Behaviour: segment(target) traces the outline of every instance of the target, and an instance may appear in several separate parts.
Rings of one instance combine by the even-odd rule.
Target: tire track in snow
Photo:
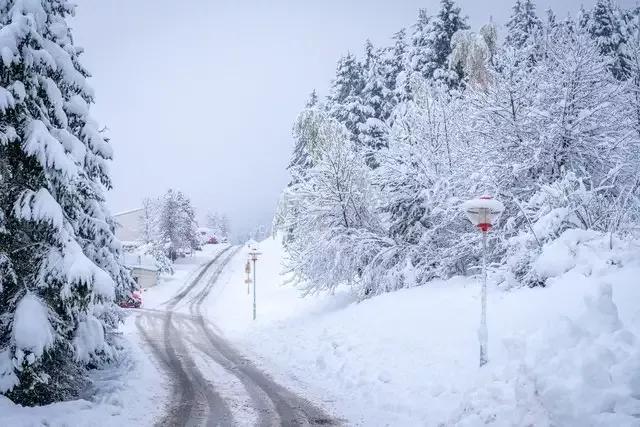
[[[233,425],[231,414],[223,399],[206,381],[191,358],[173,321],[174,309],[201,281],[205,275],[230,247],[226,247],[210,261],[204,265],[194,279],[175,296],[164,304],[167,308],[166,312],[159,311],[152,313],[148,310],[142,312],[136,322],[138,328],[156,356],[163,364],[169,375],[173,380],[173,395],[167,415],[157,424],[163,426],[176,426],[183,425],[188,426],[205,425],[209,426],[228,425]],[[162,328],[156,325],[155,329],[157,338],[153,338],[140,321],[141,316],[156,317],[163,317]]]
[[[339,425],[340,423],[307,400],[296,395],[277,383],[245,357],[215,331],[214,325],[210,324],[202,314],[202,306],[214,287],[227,264],[236,255],[240,248],[227,247],[202,267],[192,280],[163,305],[167,310],[140,310],[135,323],[152,351],[173,381],[174,397],[166,415],[158,425],[165,426],[191,426],[195,425],[222,426],[246,425],[256,422],[260,427],[275,426],[294,426]],[[183,302],[188,302],[189,313],[180,313],[174,310]],[[201,372],[214,372],[215,377],[210,382]]]
[[[222,262],[213,274],[207,285],[194,300],[190,308],[190,312],[197,320],[209,343],[208,355],[228,371],[234,374],[242,383],[252,399],[259,414],[259,426],[293,426],[336,425],[340,423],[304,398],[299,397],[274,381],[217,334],[202,314],[201,308],[204,301],[216,283],[220,275],[230,260],[241,249],[239,248]]]

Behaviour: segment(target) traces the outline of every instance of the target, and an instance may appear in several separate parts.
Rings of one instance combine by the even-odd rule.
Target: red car
[[[123,308],[140,308],[142,305],[142,297],[139,291],[134,291],[126,300],[121,302],[119,305]]]
[[[207,242],[207,244],[218,244],[218,241],[216,237],[210,237]]]

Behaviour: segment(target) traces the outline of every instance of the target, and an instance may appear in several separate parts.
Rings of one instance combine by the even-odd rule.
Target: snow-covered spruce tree
[[[585,14],[581,23],[591,35],[596,42],[602,54],[612,59],[609,67],[614,77],[620,80],[624,80],[628,78],[629,72],[629,59],[624,47],[628,37],[628,33],[622,12],[619,7],[610,0],[598,0],[589,14]]]
[[[328,111],[341,123],[350,131],[351,139],[356,144],[359,140],[359,125],[365,122],[365,113],[361,95],[364,87],[364,77],[362,64],[350,53],[340,59],[338,63],[336,77],[332,84],[327,105]]]
[[[200,243],[198,237],[196,215],[195,210],[190,199],[180,192],[178,192],[178,201],[183,220],[182,225],[182,233],[184,240],[184,247],[192,249],[200,249]],[[224,215],[221,219],[221,232],[226,233],[228,230],[228,220]]]
[[[451,69],[449,59],[452,49],[451,42],[455,33],[459,31],[469,29],[466,17],[462,16],[460,8],[456,6],[453,0],[441,0],[441,8],[437,15],[432,18],[429,27],[427,37],[430,55],[425,65],[425,68],[422,73],[426,78],[433,78],[442,82],[450,88],[458,88],[464,83],[464,73],[460,66]]]
[[[417,21],[413,26],[413,30],[410,37],[411,45],[408,52],[408,62],[409,68],[408,73],[418,73],[427,78],[432,76],[427,75],[429,68],[428,64],[432,61],[433,56],[431,35],[430,32],[430,22],[431,18],[427,13],[427,9],[419,9]]]
[[[2,58],[0,69],[2,107],[0,115],[0,156],[2,163],[0,266],[4,271],[0,293],[0,392],[17,402],[30,405],[44,403],[76,396],[87,380],[86,365],[112,355],[113,349],[108,333],[119,319],[112,300],[131,291],[133,283],[119,261],[120,246],[113,234],[114,224],[104,205],[104,189],[110,186],[106,163],[111,157],[110,146],[89,116],[89,106],[93,101],[93,94],[86,82],[87,73],[78,62],[79,49],[75,48],[65,18],[74,12],[72,4],[64,0],[26,2],[0,1],[0,25]]]
[[[366,161],[369,166],[373,168],[377,167],[377,161],[375,160],[376,152],[382,148],[387,146],[388,130],[386,123],[387,116],[384,115],[390,110],[390,106],[386,105],[389,99],[388,90],[386,86],[384,64],[382,63],[381,52],[374,49],[369,41],[366,48],[366,58],[364,71],[365,75],[364,87],[361,94],[362,110],[364,114],[364,122],[359,124],[358,128],[359,132],[359,140],[360,144],[363,148]]]
[[[505,40],[505,45],[518,49],[530,43],[532,37],[539,33],[542,27],[542,23],[535,11],[535,3],[531,0],[517,0],[512,9],[512,14],[506,25],[507,30]]]
[[[385,89],[382,115],[390,126],[392,122],[392,113],[396,106],[405,99],[405,90],[404,85],[407,80],[407,75],[409,70],[408,63],[408,49],[405,29],[401,29],[392,36],[393,46],[385,49],[382,60],[383,64],[384,82]]]

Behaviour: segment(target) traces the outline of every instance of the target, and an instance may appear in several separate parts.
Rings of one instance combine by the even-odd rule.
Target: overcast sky
[[[360,54],[365,39],[370,38],[375,45],[388,44],[390,35],[415,21],[418,8],[424,7],[434,14],[439,6],[439,0],[323,0],[309,1],[181,0],[78,0],[77,14],[72,23],[76,43],[86,49],[82,61],[92,74],[92,84],[96,92],[95,118],[108,127],[115,153],[112,169],[114,188],[108,198],[113,213],[139,207],[143,197],[160,194],[171,187],[182,191],[192,198],[200,214],[213,210],[228,213],[235,231],[245,231],[259,224],[269,224],[281,190],[287,181],[286,166],[292,146],[291,129],[293,121],[313,87],[326,96],[338,57],[348,51]],[[499,25],[506,21],[514,0],[458,1],[475,30],[492,16]],[[551,6],[560,17],[576,11],[581,3],[589,7],[594,1],[566,0],[537,2],[539,13]],[[635,0],[624,0],[623,4],[635,4]]]

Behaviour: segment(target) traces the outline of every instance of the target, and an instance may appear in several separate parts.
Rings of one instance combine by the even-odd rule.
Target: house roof
[[[134,208],[136,209],[132,209],[114,214],[113,217],[117,217],[140,211],[144,210],[142,209],[144,208]]]

